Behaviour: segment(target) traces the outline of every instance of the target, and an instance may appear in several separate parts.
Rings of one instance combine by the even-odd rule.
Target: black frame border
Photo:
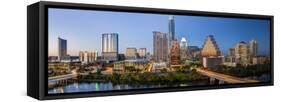
[[[89,97],[105,96],[120,95],[141,94],[150,93],[173,92],[180,91],[203,90],[212,89],[238,88],[244,87],[265,86],[270,86],[274,85],[274,63],[273,65],[274,59],[273,54],[274,48],[273,44],[274,40],[273,33],[274,24],[273,23],[274,17],[270,15],[260,15],[248,14],[228,13],[216,12],[194,11],[185,10],[165,9],[154,8],[132,7],[121,6],[103,5],[88,4],[76,3],[65,3],[59,2],[39,1],[39,32],[41,36],[39,38],[39,44],[42,45],[39,49],[39,59],[40,57],[39,65],[40,69],[39,70],[39,99],[45,100],[50,99],[76,98]],[[124,12],[141,13],[164,14],[180,15],[197,16],[219,17],[232,18],[258,19],[270,20],[270,45],[271,75],[271,81],[269,82],[254,83],[238,84],[213,85],[203,86],[182,87],[172,88],[164,88],[142,89],[122,90],[91,92],[87,92],[56,94],[48,94],[48,85],[47,87],[48,79],[47,73],[48,71],[48,15],[48,8],[56,8],[71,9],[92,10],[111,11]]]

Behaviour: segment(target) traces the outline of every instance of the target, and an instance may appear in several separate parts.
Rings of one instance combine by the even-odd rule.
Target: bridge
[[[76,74],[65,74],[67,75],[62,75],[48,78],[48,87],[51,87],[57,85],[63,84],[68,82],[70,80],[68,79],[73,79],[77,78],[78,75]]]
[[[76,79],[78,75],[79,74],[75,71],[77,70],[73,70],[72,69],[71,74],[62,75],[51,77],[48,78],[48,86],[51,87],[55,85],[57,85],[63,83],[68,83],[66,82],[70,79]]]
[[[224,84],[226,82],[231,84],[236,83],[252,83],[259,82],[258,80],[254,80],[242,78],[237,77],[228,75],[215,72],[208,70],[206,70],[202,68],[194,68],[196,69],[198,73],[202,74],[202,75],[210,77],[210,80],[211,84],[216,82],[214,81],[219,81],[219,84]]]

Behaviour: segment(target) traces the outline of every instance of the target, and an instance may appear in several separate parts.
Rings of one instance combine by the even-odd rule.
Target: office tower
[[[170,50],[172,46],[172,42],[175,38],[174,39],[175,35],[175,27],[174,20],[174,16],[169,16],[168,32],[168,39],[167,37],[168,41],[168,56],[170,56]],[[170,62],[168,58],[168,64]]]
[[[257,41],[255,40],[251,40],[249,44],[249,52],[251,57],[257,56]]]
[[[175,39],[175,29],[174,16],[169,16],[169,40],[172,41]]]
[[[188,43],[185,37],[182,37],[180,43],[180,59],[183,60],[187,60],[188,58]]]
[[[105,33],[103,34],[102,35],[102,55],[103,59],[107,61],[111,61],[118,60],[118,34],[116,33]]]
[[[142,58],[146,58],[146,52],[147,54],[146,49],[147,48],[139,48],[138,53],[139,57]]]
[[[67,58],[67,40],[63,39],[59,37],[58,38],[58,59],[59,61],[64,60]]]
[[[221,53],[217,44],[215,40],[213,35],[209,35],[209,37],[208,35],[204,43],[203,47],[201,51],[201,56],[203,57],[216,56],[220,56]]]
[[[170,64],[173,65],[179,65],[180,63],[180,46],[176,39],[174,41],[173,39],[172,46],[170,53],[171,51],[171,59],[170,62],[171,60]]]
[[[235,52],[236,62],[239,64],[245,65],[249,64],[250,59],[249,58],[249,51],[248,44],[246,42],[242,41],[243,42],[238,42],[240,43],[236,44],[235,48]]]
[[[127,48],[126,51],[125,55],[126,59],[137,59],[137,49],[135,48]]]
[[[153,50],[154,60],[157,62],[166,62],[168,59],[168,41],[167,34],[165,33],[157,32],[153,32]]]

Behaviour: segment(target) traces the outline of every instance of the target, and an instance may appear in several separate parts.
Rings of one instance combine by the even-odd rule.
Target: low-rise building
[[[225,57],[220,56],[218,57],[203,57],[203,67],[206,68],[213,68],[217,66],[217,65],[221,65],[223,62],[223,58]]]

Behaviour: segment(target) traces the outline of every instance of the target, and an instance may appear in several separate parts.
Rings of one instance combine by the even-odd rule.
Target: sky
[[[60,37],[67,40],[67,53],[72,56],[77,56],[80,51],[96,51],[101,52],[101,38],[103,33],[118,33],[119,37],[119,53],[125,53],[126,48],[130,47],[141,48],[147,48],[148,52],[153,53],[153,31],[158,31],[166,33],[168,32],[168,17],[171,15],[158,14],[117,12],[85,10],[64,9],[49,8],[48,18],[49,46],[49,56],[57,56],[58,50],[57,51],[58,37]],[[258,55],[269,55],[270,51],[270,21],[268,20],[249,19],[233,18],[211,17],[195,16],[190,16],[174,15],[175,27],[175,37],[179,40],[183,37],[187,38],[189,46],[195,46],[202,47],[205,40],[208,35],[213,35],[221,51],[225,54],[227,54],[227,50],[234,47],[239,42],[243,41],[248,42],[253,39],[257,40],[258,46]]]

